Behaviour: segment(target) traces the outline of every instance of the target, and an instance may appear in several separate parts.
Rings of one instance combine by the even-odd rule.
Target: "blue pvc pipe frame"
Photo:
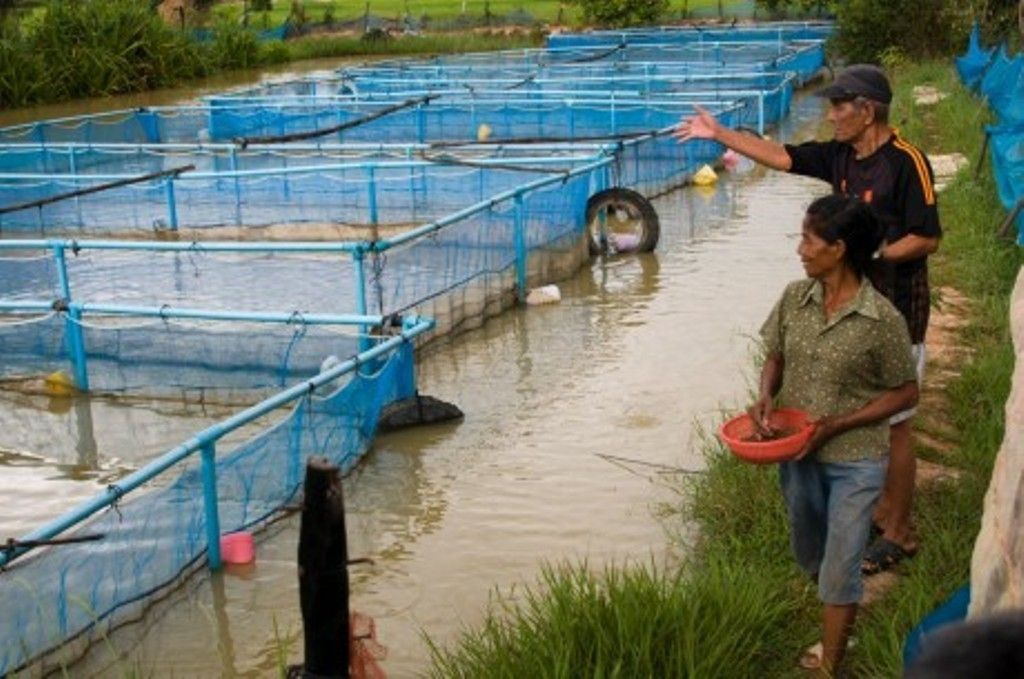
[[[198,451],[202,453],[202,475],[206,516],[208,565],[214,570],[220,567],[219,538],[219,513],[216,503],[215,444],[222,437],[280,407],[306,396],[325,384],[359,368],[362,364],[388,353],[402,344],[432,329],[435,322],[431,319],[413,317],[404,319],[401,333],[301,383],[294,386],[203,430],[181,444],[129,475],[118,481],[117,488],[111,488],[81,504],[65,514],[24,536],[20,541],[24,542],[49,540],[72,528],[97,512],[115,503],[124,495],[136,489]],[[27,552],[32,548],[19,548],[12,551],[0,552],[0,568],[4,566]]]
[[[522,193],[516,193],[513,198],[514,206],[514,242],[517,297],[520,302],[525,302],[527,291],[527,247],[524,200]]]
[[[559,183],[576,176],[593,172],[610,165],[615,161],[611,156],[606,155],[591,162],[555,175],[540,178],[492,196],[437,220],[392,238],[383,239],[375,243],[361,242],[282,242],[264,241],[242,242],[151,242],[104,240],[38,239],[0,240],[0,251],[26,249],[71,248],[77,251],[92,250],[131,250],[181,252],[342,252],[357,253],[372,250],[381,252],[431,233],[510,199],[553,184]],[[673,128],[664,128],[653,133],[628,140],[625,145],[635,144],[654,136],[667,135]]]
[[[363,314],[343,314],[337,315],[317,314],[221,311],[198,309],[165,307],[148,307],[67,302],[66,298],[62,302],[66,307],[67,314],[65,325],[69,356],[76,388],[83,392],[89,392],[88,362],[82,327],[83,314],[131,316],[271,323],[299,323],[313,325],[358,325],[360,330],[359,342],[360,352],[368,349],[372,343],[366,335],[369,327],[383,324],[383,316],[371,316]],[[0,301],[0,312],[25,312],[40,313],[53,310],[56,303],[41,301],[26,301],[8,302]]]
[[[72,302],[67,304],[68,311],[75,310],[81,315],[88,314],[207,320],[219,320],[264,323],[296,323],[310,325],[380,325],[386,319],[379,315],[353,314],[309,314],[297,312],[284,313],[266,312],[248,312],[224,310],[211,310],[165,306],[155,307]],[[20,301],[8,302],[0,301],[0,312],[46,312],[54,309],[54,303],[45,301]]]

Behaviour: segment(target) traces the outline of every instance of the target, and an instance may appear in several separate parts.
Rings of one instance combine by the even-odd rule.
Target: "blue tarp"
[[[269,29],[257,31],[253,31],[259,41],[263,42],[284,40],[287,37],[290,26],[287,22],[277,27]],[[208,28],[198,28],[190,30],[190,34],[193,40],[200,43],[212,42],[214,40],[216,31]]]
[[[992,59],[995,52],[995,48],[984,49],[981,45],[979,24],[975,23],[970,34],[968,49],[964,55],[956,57],[955,62],[958,73],[963,83],[971,90],[977,90],[987,67]]]
[[[1011,58],[1003,44],[999,49],[982,78],[980,91],[987,99],[990,106],[1004,123],[1024,123],[1024,56],[1019,54]]]
[[[978,90],[998,116],[999,124],[986,128],[990,139],[991,160],[999,198],[1004,207],[1012,213],[1024,199],[1024,53],[1010,57],[1005,45],[987,50],[982,48],[979,29],[976,23],[972,31],[966,53],[956,58],[956,68],[966,87]],[[1018,233],[1017,242],[1024,246],[1024,210],[1018,210],[1015,221]]]
[[[1012,211],[1018,203],[1024,199],[1024,122],[1015,125],[1007,124],[989,127],[991,159],[1000,201],[1008,211]],[[1017,214],[1018,243],[1024,245],[1024,209]]]
[[[903,652],[904,668],[909,668],[927,645],[929,635],[947,625],[965,620],[970,600],[970,585],[964,585],[941,605],[930,613],[911,631],[904,645]]]

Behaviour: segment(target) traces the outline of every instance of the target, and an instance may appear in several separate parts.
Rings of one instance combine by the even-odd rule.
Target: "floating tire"
[[[658,215],[651,203],[640,193],[626,188],[609,188],[592,195],[588,200],[586,210],[586,225],[589,250],[592,255],[625,252],[650,252],[655,249],[660,235],[660,225]]]

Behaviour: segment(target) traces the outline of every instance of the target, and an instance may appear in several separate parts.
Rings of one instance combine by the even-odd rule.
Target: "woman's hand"
[[[842,431],[839,425],[839,420],[837,416],[826,416],[808,421],[808,423],[815,428],[810,438],[807,443],[795,459],[800,460],[818,449],[834,436]]]
[[[758,433],[763,436],[770,436],[774,435],[775,431],[770,424],[770,417],[773,411],[773,401],[771,397],[767,396],[761,396],[757,401],[748,408],[748,414],[754,423]]]

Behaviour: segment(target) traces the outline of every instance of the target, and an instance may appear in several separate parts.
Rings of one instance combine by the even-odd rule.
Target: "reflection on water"
[[[673,547],[652,511],[675,498],[665,470],[699,468],[703,462],[694,441],[697,427],[745,400],[754,333],[784,284],[800,275],[794,240],[805,205],[827,186],[800,178],[750,171],[749,167],[708,192],[679,190],[656,200],[663,233],[656,253],[597,260],[563,283],[561,304],[516,309],[491,320],[480,329],[433,344],[420,356],[420,390],[459,405],[467,413],[464,422],[385,435],[345,484],[350,553],[375,563],[351,568],[353,607],[376,618],[380,641],[390,649],[384,668],[393,678],[419,675],[429,660],[423,632],[439,643],[451,643],[463,626],[479,623],[496,586],[504,593],[535,582],[541,563],[585,559],[596,569],[608,563],[673,561]],[[259,535],[256,564],[246,571],[196,577],[149,612],[141,623],[119,630],[73,670],[75,675],[117,673],[129,667],[153,676],[265,676],[276,673],[282,654],[288,663],[301,660],[301,629],[296,571],[298,519],[292,515]],[[218,417],[216,412],[176,412],[168,403],[123,409],[101,401],[74,403],[62,417],[49,412],[45,403],[3,394],[0,406],[0,447],[36,454],[0,456],[0,489],[29,498],[16,526],[54,514],[54,493],[94,492],[97,483],[60,479],[59,467],[71,464],[95,473],[137,465]],[[796,123],[817,120],[821,110],[806,103],[796,108]],[[126,658],[111,657],[111,648],[125,652]]]
[[[233,414],[236,409],[194,402],[158,401],[121,402],[114,400],[81,396],[49,396],[0,390],[0,494],[19,500],[10,503],[0,517],[0,539],[20,536],[98,493],[109,485],[188,438],[196,432]],[[272,416],[235,432],[225,439],[226,447],[239,443],[272,420]],[[164,484],[173,477],[164,475],[155,482]]]

